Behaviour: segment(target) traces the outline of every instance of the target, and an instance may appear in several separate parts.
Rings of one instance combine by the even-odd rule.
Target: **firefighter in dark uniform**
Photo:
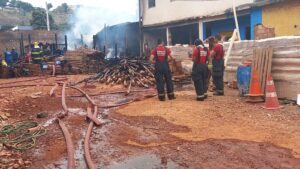
[[[197,39],[196,38],[194,45],[196,46],[194,49],[192,57],[193,59],[192,78],[193,80],[197,96],[197,100],[200,101],[205,101],[203,100],[207,98],[208,82],[207,84],[208,72],[209,52],[208,48],[206,48],[201,40]]]
[[[216,88],[216,90],[214,93],[214,95],[219,96],[224,95],[224,74],[224,51],[223,46],[218,42],[221,40],[221,36],[219,35],[218,34],[215,38],[215,43],[213,49],[213,50],[211,53],[213,68],[213,81]]]
[[[154,49],[152,50],[150,58],[150,62],[154,64],[155,64],[155,77],[157,85],[158,97],[160,101],[165,101],[165,83],[166,83],[167,90],[167,94],[170,101],[171,100],[175,99],[174,90],[172,79],[172,75],[170,70],[168,61],[170,61],[173,59],[171,55],[171,50],[164,46],[164,45],[163,41],[159,39],[158,42],[158,46]]]
[[[40,48],[38,43],[36,42],[35,41],[34,46],[31,51],[31,55],[32,63],[35,64],[40,64],[41,66],[43,58],[43,54],[41,48]]]

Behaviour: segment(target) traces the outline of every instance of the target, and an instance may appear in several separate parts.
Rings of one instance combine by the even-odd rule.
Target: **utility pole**
[[[235,2],[233,0],[233,10],[235,22],[235,24],[237,32],[238,39],[240,42],[241,38],[239,28],[238,19],[237,15]]]
[[[143,34],[143,5],[144,5],[142,1],[143,0],[139,0],[139,31],[140,43],[139,47],[140,45],[140,57],[144,56],[143,55],[144,50],[144,46],[143,39],[144,41]]]
[[[47,1],[45,2],[46,4],[46,10],[47,24],[47,30],[50,31],[50,27],[49,16],[49,11]]]

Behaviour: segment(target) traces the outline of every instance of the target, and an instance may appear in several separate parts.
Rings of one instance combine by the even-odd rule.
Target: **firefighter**
[[[35,64],[40,64],[40,65],[42,64],[43,56],[42,51],[38,43],[39,42],[34,42],[34,46],[31,51],[31,55],[32,63]]]
[[[169,61],[173,60],[170,49],[164,46],[164,43],[160,38],[157,43],[158,44],[156,48],[152,50],[150,58],[150,62],[154,64],[155,64],[155,77],[157,85],[158,97],[160,101],[164,101],[166,100],[165,95],[165,84],[166,82],[168,99],[171,100],[175,99],[174,90],[172,79],[172,75],[169,66]]]
[[[193,79],[196,92],[197,96],[197,101],[204,101],[207,97],[208,96],[207,93],[208,85],[207,81],[208,75],[208,68],[209,56],[209,52],[208,48],[206,48],[201,40],[197,39],[196,39],[194,43],[195,47],[193,51],[192,59],[193,59],[192,78]]]
[[[213,49],[211,53],[213,68],[212,77],[213,75],[213,81],[216,88],[216,90],[213,95],[220,96],[224,95],[224,84],[223,80],[224,72],[224,51],[223,46],[218,42],[221,40],[221,36],[219,35],[218,34],[215,38],[215,41]]]
[[[5,61],[9,67],[13,66],[13,57],[11,51],[10,52],[7,48],[4,54]]]
[[[13,61],[13,64],[16,64],[17,63],[19,59],[19,55],[15,48],[12,48],[11,52]]]

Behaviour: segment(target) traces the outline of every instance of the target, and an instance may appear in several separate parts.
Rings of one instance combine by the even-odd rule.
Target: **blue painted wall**
[[[262,9],[261,7],[259,8],[253,8],[251,11],[251,39],[254,39],[255,37],[254,33],[254,29],[257,24],[261,24],[262,22]]]
[[[235,28],[235,23],[234,18],[227,18],[229,19],[225,19],[216,21],[208,22],[203,24],[203,36],[205,40],[209,35],[214,36],[220,33],[221,32],[229,31],[233,31]],[[242,41],[246,39],[246,28],[251,26],[251,16],[249,15],[244,15],[246,16],[242,16],[238,17],[239,27]]]

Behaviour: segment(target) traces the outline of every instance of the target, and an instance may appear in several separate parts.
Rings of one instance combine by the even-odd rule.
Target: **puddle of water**
[[[56,118],[52,118],[50,119],[44,123],[43,127],[47,127],[52,124],[53,124]]]
[[[159,168],[166,169],[174,169],[179,167],[176,163],[170,160],[163,158],[161,158],[153,154],[144,154],[146,155],[137,156],[122,162],[114,164],[109,167],[111,169],[161,169]]]
[[[70,112],[75,113],[81,116],[82,116],[86,115],[86,111],[82,109],[78,108],[69,108],[69,110]]]

